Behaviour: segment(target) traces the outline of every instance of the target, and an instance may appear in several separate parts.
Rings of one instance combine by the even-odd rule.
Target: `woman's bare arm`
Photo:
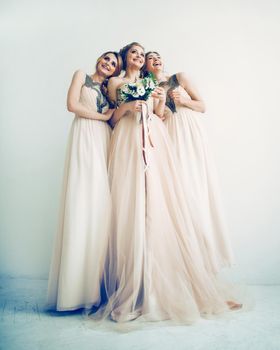
[[[179,83],[185,90],[191,98],[192,99],[189,99],[184,96],[177,90],[176,89],[171,92],[170,95],[174,100],[176,102],[195,111],[203,113],[205,112],[205,106],[204,102],[196,89],[191,82],[187,77],[185,73],[177,73],[176,76]]]
[[[111,117],[113,111],[109,110],[104,114],[99,113],[86,107],[79,101],[80,97],[81,89],[84,83],[85,79],[85,73],[79,70],[74,73],[68,92],[67,99],[67,107],[68,111],[75,113],[77,116],[89,119],[99,120],[106,121]]]
[[[164,114],[166,98],[166,94],[164,89],[162,87],[158,87],[153,91],[152,96],[154,99],[154,112],[158,117],[163,118]]]

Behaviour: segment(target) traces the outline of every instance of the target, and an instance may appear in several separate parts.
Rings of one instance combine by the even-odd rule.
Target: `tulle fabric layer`
[[[76,117],[73,122],[69,138],[64,175],[59,224],[54,247],[49,279],[47,301],[46,308],[60,311],[67,310],[73,310],[81,308],[89,308],[100,303],[101,297],[102,281],[107,250],[108,238],[110,230],[111,202],[107,171],[107,158],[111,129],[105,122]]]
[[[177,113],[170,113],[166,115],[165,124],[172,140],[182,173],[182,182],[188,198],[190,198],[192,204],[190,208],[200,246],[205,257],[208,261],[208,269],[214,273],[220,272],[223,267],[231,266],[234,262],[234,258],[229,239],[228,231],[224,216],[223,206],[221,203],[220,191],[217,179],[217,174],[204,128],[202,114],[194,111],[188,108],[177,106]]]
[[[133,114],[122,118],[115,128],[111,140],[109,173],[112,201],[112,229],[109,241],[109,247],[105,278],[108,301],[96,312],[91,314],[91,318],[110,318],[118,322],[124,322],[136,319],[148,321],[170,320],[181,323],[192,323],[202,315],[218,315],[229,310],[226,301],[228,300],[237,301],[231,287],[219,281],[207,264],[208,257],[202,249],[197,236],[189,205],[186,199],[186,191],[182,183],[180,168],[165,125],[157,116],[153,115],[149,124],[151,143],[146,145],[150,164],[145,172],[142,149],[142,128]]]

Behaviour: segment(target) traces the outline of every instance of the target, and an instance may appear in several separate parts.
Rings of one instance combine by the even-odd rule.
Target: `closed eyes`
[[[159,56],[148,56],[147,60],[148,59],[149,60],[156,59],[160,60],[162,58]]]

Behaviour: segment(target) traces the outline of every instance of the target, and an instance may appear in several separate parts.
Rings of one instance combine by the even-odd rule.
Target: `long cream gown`
[[[153,100],[148,101],[148,114],[144,113],[148,126],[143,136],[143,123],[139,123],[139,115],[131,113],[121,118],[113,130],[109,158],[109,177],[112,199],[112,231],[109,241],[109,265],[106,275],[106,284],[109,300],[103,313],[118,322],[124,322],[138,318],[146,320],[170,320],[191,323],[201,316],[217,314],[229,310],[226,302],[231,296],[224,284],[221,284],[209,270],[197,237],[183,187],[179,168],[170,137],[164,124],[152,111]],[[119,89],[119,104],[123,103]],[[143,141],[146,149],[143,154]]]
[[[111,204],[107,168],[107,159],[111,130],[106,122],[83,118],[76,116],[73,122],[69,138],[64,175],[64,181],[58,231],[55,242],[49,278],[47,301],[47,308],[59,310],[73,310],[81,308],[89,308],[94,305],[99,305],[101,297],[100,293],[106,256],[110,221],[110,210]],[[94,82],[89,76],[85,74],[85,83],[82,88],[80,102],[90,109],[103,113],[108,109],[108,103],[101,92],[99,83]]]
[[[212,271],[218,273],[222,267],[231,266],[234,261],[231,245],[229,239],[227,226],[225,222],[223,208],[220,197],[220,192],[217,177],[216,169],[214,164],[204,128],[202,114],[194,111],[189,108],[175,104],[173,100],[169,97],[167,92],[167,105],[165,112],[165,124],[173,143],[180,166],[183,172],[183,184],[187,189],[189,198],[191,198],[191,204],[190,208],[195,225],[197,234],[201,248],[205,252],[204,255],[208,262],[208,268]],[[179,89],[186,97],[190,99],[190,97],[187,93],[179,84],[176,75],[172,75],[166,83],[162,84],[168,93],[170,89]]]

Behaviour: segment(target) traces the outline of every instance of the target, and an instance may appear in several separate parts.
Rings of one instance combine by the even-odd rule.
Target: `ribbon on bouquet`
[[[144,165],[145,163],[144,171],[146,171],[149,165],[148,151],[147,147],[148,143],[151,147],[155,147],[154,146],[151,139],[149,125],[150,120],[151,122],[151,117],[149,113],[148,105],[144,102],[142,105],[142,111],[138,113],[138,122],[141,123],[142,129],[142,150]]]

